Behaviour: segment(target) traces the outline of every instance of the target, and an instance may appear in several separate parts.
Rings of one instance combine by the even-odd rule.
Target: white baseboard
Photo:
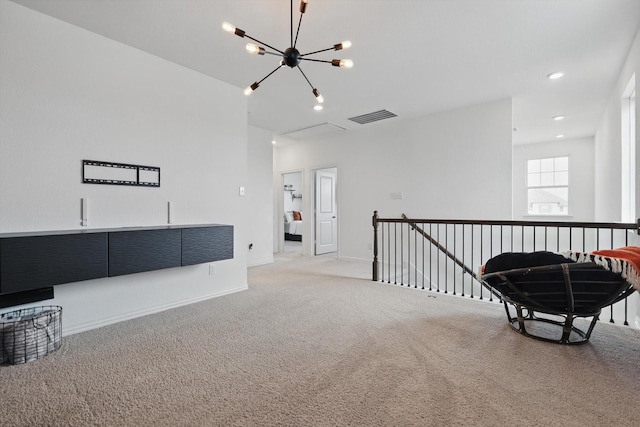
[[[274,259],[272,255],[270,258],[264,258],[256,260],[251,261],[253,262],[248,263],[247,267],[252,267],[269,264],[274,264]]]
[[[178,301],[172,303],[154,307],[104,319],[99,320],[94,322],[90,322],[75,326],[69,329],[63,330],[62,336],[67,336],[113,324],[132,319],[148,315],[179,307],[230,294],[246,290],[248,289],[248,285],[244,285],[236,288],[202,296]]]
[[[339,256],[338,258],[339,260],[355,262],[366,263],[372,263],[373,261],[372,259],[368,259],[362,258],[353,257]]]

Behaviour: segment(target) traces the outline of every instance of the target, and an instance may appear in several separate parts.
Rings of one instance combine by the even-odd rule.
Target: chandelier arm
[[[306,53],[299,56],[302,57],[319,53],[332,50],[335,50],[335,47],[332,47],[328,48],[312,52],[308,53]]]
[[[280,65],[271,72],[263,78],[256,83],[260,84],[261,83],[277,71],[283,66],[281,65]]]
[[[310,61],[317,62],[327,63],[331,64],[332,62],[333,61],[326,60],[322,60],[309,58],[301,57],[300,60]]]
[[[296,33],[295,42],[294,40],[293,46],[295,49],[295,45],[296,47],[298,37],[301,24],[302,16],[303,18],[303,13],[301,13],[300,16]]]
[[[298,65],[297,67],[302,74],[305,79],[311,88],[314,89],[313,85],[311,83],[304,72],[303,71]]]
[[[282,55],[284,55],[284,52],[278,49],[250,36],[245,34],[244,38],[245,37],[256,42],[265,46],[278,52]]]

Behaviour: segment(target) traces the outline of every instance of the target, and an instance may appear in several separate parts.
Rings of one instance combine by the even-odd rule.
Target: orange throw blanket
[[[593,262],[615,273],[619,273],[638,290],[640,290],[640,247],[634,246],[621,247],[623,248],[607,250],[600,250],[590,253],[570,252],[565,254],[566,257],[578,262]]]

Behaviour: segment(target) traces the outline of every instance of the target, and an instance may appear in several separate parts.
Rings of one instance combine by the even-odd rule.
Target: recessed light
[[[560,121],[565,119],[565,116],[563,115],[556,115],[558,116],[554,116],[551,118],[555,121]]]
[[[555,80],[560,78],[564,76],[564,73],[562,72],[555,72],[548,75],[547,76],[548,79]]]
[[[318,104],[314,106],[314,110],[316,111],[320,111],[323,110],[323,106],[319,104]]]
[[[556,138],[560,139],[565,137],[565,135],[563,134],[558,134],[560,135],[556,135]]]

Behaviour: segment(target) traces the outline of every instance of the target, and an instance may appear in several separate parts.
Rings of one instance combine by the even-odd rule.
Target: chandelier
[[[328,48],[307,53],[301,54],[296,46],[301,24],[302,18],[307,8],[308,0],[301,0],[299,9],[300,11],[300,16],[294,40],[293,0],[291,0],[291,41],[289,47],[283,51],[250,36],[244,31],[227,22],[222,23],[222,28],[226,31],[243,38],[247,38],[257,43],[248,43],[246,46],[246,51],[251,54],[262,55],[268,54],[278,56],[282,58],[278,66],[272,71],[260,80],[253,83],[244,90],[244,95],[249,95],[259,87],[261,83],[281,68],[285,66],[298,69],[311,88],[312,92],[319,104],[323,103],[324,99],[316,87],[315,88],[301,68],[299,64],[303,61],[307,61],[327,63],[340,68],[353,68],[353,62],[349,59],[343,59],[323,60],[308,57],[312,55],[332,50],[336,51],[349,48],[351,45],[351,41],[344,41]]]

